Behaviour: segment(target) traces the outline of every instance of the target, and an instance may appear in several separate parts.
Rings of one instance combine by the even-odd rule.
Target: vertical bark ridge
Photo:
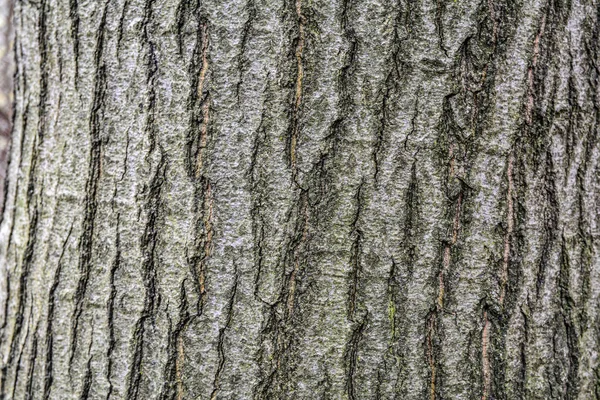
[[[361,256],[362,248],[361,243],[363,239],[363,233],[359,226],[359,222],[361,217],[362,205],[361,206],[363,193],[364,179],[358,187],[355,197],[356,201],[356,209],[354,219],[351,224],[351,232],[350,234],[353,239],[350,263],[351,267],[350,272],[350,282],[348,306],[348,319],[352,321],[355,319],[355,313],[357,306],[357,293],[359,289],[359,283],[362,272],[362,265]]]
[[[306,18],[303,12],[303,5],[302,0],[294,0],[294,5],[296,17],[296,23],[298,31],[297,36],[294,41],[296,44],[294,55],[296,63],[295,70],[296,74],[294,88],[293,104],[291,113],[291,117],[289,131],[289,136],[287,140],[287,153],[288,161],[292,176],[292,180],[296,182],[297,170],[297,144],[300,132],[300,114],[302,105],[303,85],[304,77],[305,73],[304,69],[303,54],[305,50],[305,45],[306,39],[305,34]]]
[[[256,27],[254,27],[257,17],[257,7],[254,0],[248,0],[245,7],[245,11],[249,14],[244,24],[237,64],[238,62],[237,68],[239,71],[239,77],[236,86],[236,96],[239,105],[241,101],[240,93],[243,83],[244,75],[248,67],[249,61],[246,53],[249,42]]]
[[[78,0],[69,0],[69,17],[71,25],[71,35],[75,73],[75,88],[77,88],[79,77],[79,52],[80,50],[79,39],[80,34],[79,31],[80,30],[79,23],[80,25]]]
[[[6,393],[6,380],[8,376],[8,368],[14,361],[21,337],[25,315],[25,310],[27,298],[29,294],[28,289],[28,280],[32,265],[37,237],[37,233],[39,214],[37,204],[35,204],[33,214],[33,219],[30,226],[30,230],[26,247],[21,263],[21,269],[19,277],[19,283],[17,291],[17,307],[15,316],[15,320],[10,339],[10,344],[7,363],[2,367],[2,378],[0,381],[0,396],[5,399]],[[15,373],[15,386],[18,375],[18,369],[20,365],[21,349],[19,352],[19,359]],[[29,331],[29,324],[27,324],[27,336]],[[31,319],[32,315],[30,312],[29,316]],[[27,337],[24,341],[27,343]]]
[[[188,310],[189,306],[185,286],[185,279],[181,285],[180,293],[179,312],[179,320],[174,328],[171,327],[172,322],[169,323],[168,348],[168,357],[165,363],[165,370],[164,374],[165,378],[160,397],[161,400],[174,399],[181,400],[185,394],[181,369],[183,361],[183,340],[182,335],[189,325],[192,316]]]
[[[73,230],[73,225],[72,225],[62,246],[61,251],[50,290],[48,296],[48,308],[46,324],[45,342],[46,348],[44,375],[43,394],[42,396],[44,400],[48,400],[51,392],[53,380],[54,337],[53,327],[53,323],[55,316],[55,307],[58,301],[56,292],[60,283],[62,269],[63,267],[63,258]]]
[[[84,302],[92,264],[95,221],[98,205],[98,186],[101,175],[102,141],[101,137],[103,116],[103,109],[105,105],[106,87],[106,75],[103,57],[105,34],[106,16],[108,5],[108,0],[104,7],[103,12],[97,32],[96,47],[94,57],[95,73],[93,98],[89,120],[90,140],[90,147],[88,173],[88,177],[86,185],[85,214],[82,226],[83,230],[79,243],[80,258],[79,263],[79,271],[80,275],[75,296],[75,308],[72,320],[70,354],[70,360],[69,364],[72,368],[77,347],[79,321],[84,310]]]
[[[134,335],[135,344],[129,376],[127,394],[128,398],[138,399],[142,375],[142,366],[145,348],[149,345],[144,341],[148,322],[153,322],[156,316],[157,309],[160,304],[160,294],[158,290],[156,249],[158,237],[158,228],[160,224],[160,217],[162,199],[161,194],[166,177],[168,165],[164,155],[162,155],[153,178],[148,189],[148,201],[146,205],[147,219],[141,245],[144,256],[142,267],[142,275],[145,293],[143,310],[135,326]]]
[[[404,365],[406,358],[406,346],[402,339],[408,337],[408,321],[405,314],[409,308],[408,288],[414,278],[414,265],[419,253],[417,242],[417,236],[420,230],[419,223],[420,193],[417,172],[417,158],[412,163],[409,183],[404,194],[404,208],[406,212],[404,218],[400,242],[401,256],[397,263],[392,256],[390,271],[387,281],[388,309],[388,316],[391,332],[386,352],[383,357],[384,377],[394,384],[391,396],[395,399],[406,395],[406,381],[409,375]]]
[[[115,302],[117,294],[116,279],[116,274],[118,273],[121,266],[122,258],[120,226],[120,215],[118,212],[117,217],[115,230],[116,234],[115,243],[115,257],[110,269],[110,276],[109,280],[110,284],[110,292],[107,304],[107,321],[109,333],[108,334],[108,347],[106,351],[107,364],[106,369],[106,378],[108,382],[108,391],[106,395],[106,400],[110,399],[113,392],[112,374],[113,370],[113,354],[115,350],[116,343],[115,330]]]
[[[219,360],[213,383],[213,389],[210,398],[214,400],[216,399],[220,388],[220,384],[219,380],[221,377],[226,360],[225,348],[224,347],[224,342],[226,338],[226,334],[231,322],[233,316],[235,299],[238,288],[238,280],[239,278],[237,265],[235,265],[234,278],[234,282],[231,291],[231,296],[228,303],[225,324],[219,331],[217,350],[219,355]]]
[[[408,37],[401,37],[400,26],[404,15],[401,2],[396,2],[396,12],[394,20],[393,33],[389,51],[389,57],[386,61],[386,74],[380,90],[381,102],[379,110],[377,111],[378,119],[378,128],[374,140],[372,157],[374,166],[373,178],[376,184],[378,183],[381,160],[383,156],[384,146],[386,138],[386,133],[389,123],[389,107],[390,97],[398,88],[399,82],[402,77],[401,73],[411,66],[402,59],[403,51],[403,43]],[[409,10],[406,15],[410,12]]]
[[[365,328],[368,321],[368,313],[365,313],[360,322],[352,332],[351,338],[345,353],[345,359],[347,367],[346,390],[347,395],[350,400],[356,400],[356,388],[355,375],[357,367],[359,346]]]

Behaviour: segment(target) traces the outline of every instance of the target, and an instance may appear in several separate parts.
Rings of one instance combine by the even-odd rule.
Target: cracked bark
[[[6,399],[420,399],[600,399],[600,144],[600,3],[592,0],[532,0],[515,2],[424,0],[307,1],[235,0],[108,0],[100,2],[41,0],[14,3],[16,65],[12,140],[5,205],[0,226],[0,398]]]

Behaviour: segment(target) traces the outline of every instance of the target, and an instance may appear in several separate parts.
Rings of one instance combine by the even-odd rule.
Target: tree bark
[[[13,37],[12,24],[12,16],[13,2],[10,0],[0,0],[0,215],[2,214],[4,202],[7,162],[12,119],[12,107],[13,99],[12,80],[14,72],[14,64],[12,48]]]
[[[600,399],[600,1],[584,0],[475,1],[471,0],[279,0],[103,0],[22,0],[15,3],[15,112],[6,201],[0,229],[0,394],[5,399]]]

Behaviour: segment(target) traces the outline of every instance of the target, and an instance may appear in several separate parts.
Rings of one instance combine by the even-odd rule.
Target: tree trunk
[[[0,230],[0,391],[3,399],[600,399],[600,2],[594,0],[477,1],[473,0],[281,0],[104,0],[21,0],[15,6],[15,113],[5,209]]]

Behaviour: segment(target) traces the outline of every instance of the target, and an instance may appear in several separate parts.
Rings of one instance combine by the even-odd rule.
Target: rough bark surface
[[[0,228],[0,394],[5,399],[600,399],[600,2],[591,0],[398,0],[103,0],[22,0],[15,3],[15,113],[5,209]]]
[[[12,119],[13,92],[12,87],[12,80],[14,72],[14,64],[12,48],[13,35],[12,26],[12,20],[13,0],[0,0],[0,214],[2,214],[4,202],[5,182]]]

